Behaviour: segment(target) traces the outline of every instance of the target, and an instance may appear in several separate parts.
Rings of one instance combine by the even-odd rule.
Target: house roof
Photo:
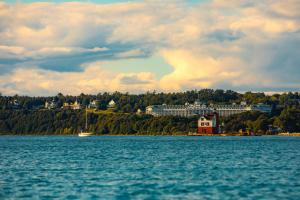
[[[114,99],[113,101],[112,99],[109,103],[109,105],[114,105],[115,103]]]
[[[199,120],[201,120],[203,118],[206,120],[212,120],[215,116],[215,114],[204,114],[206,115],[202,115]]]

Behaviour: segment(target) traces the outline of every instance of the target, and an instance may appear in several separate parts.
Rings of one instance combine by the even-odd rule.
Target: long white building
[[[219,104],[217,105],[213,104],[209,105],[203,104],[197,101],[193,104],[189,104],[187,103],[184,105],[165,105],[167,104],[159,105],[153,105],[146,107],[146,114],[149,114],[155,116],[174,116],[189,117],[197,115],[202,115],[210,113],[216,112],[222,117],[240,113],[248,111],[257,111],[264,112],[268,113],[272,111],[272,107],[268,105],[264,104],[249,105],[243,104],[235,104],[229,105]]]

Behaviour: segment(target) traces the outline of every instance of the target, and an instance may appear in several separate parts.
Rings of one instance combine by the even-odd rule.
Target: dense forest
[[[227,132],[236,132],[242,129],[246,129],[267,134],[270,126],[280,127],[283,131],[296,132],[300,132],[300,93],[290,93],[268,95],[261,93],[246,92],[242,94],[229,90],[225,91],[221,90],[203,89],[184,92],[170,93],[162,93],[150,92],[143,94],[132,94],[116,92],[112,93],[100,93],[96,95],[91,95],[81,94],[77,96],[64,95],[60,93],[55,96],[44,97],[12,96],[6,96],[0,95],[0,134],[76,134],[84,127],[84,110],[66,110],[58,109],[50,110],[44,109],[44,102],[54,100],[61,106],[66,102],[73,102],[77,100],[83,105],[88,105],[90,101],[95,99],[99,100],[99,105],[98,110],[106,111],[108,102],[113,99],[117,104],[113,112],[92,112],[88,114],[89,126],[89,130],[99,134],[181,134],[196,131],[197,121],[197,117],[190,118],[170,117],[155,117],[143,114],[138,116],[135,112],[140,108],[143,112],[146,106],[158,104],[177,104],[192,103],[196,100],[200,100],[204,103],[224,104],[239,103],[245,100],[248,104],[263,103],[272,105],[274,111],[270,114],[255,112],[248,112],[235,115],[221,119],[223,126],[223,130]],[[11,103],[16,100],[18,101],[18,108]]]
[[[196,132],[196,118],[164,117],[153,117],[149,115],[141,115],[121,113],[105,113],[101,114],[89,113],[88,118],[89,123],[88,130],[96,134],[150,134],[154,135],[173,134],[183,134],[187,132]],[[0,127],[1,133],[20,134],[77,134],[84,128],[85,120],[85,111],[63,110],[58,110],[30,111],[26,110],[20,111],[1,110],[0,113]]]

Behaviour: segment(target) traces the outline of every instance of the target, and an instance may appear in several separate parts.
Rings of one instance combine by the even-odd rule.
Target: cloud
[[[96,47],[89,49],[77,47],[44,47],[40,49],[33,50],[29,50],[24,47],[20,46],[9,46],[1,45],[0,48],[1,56],[0,58],[3,59],[10,57],[13,58],[20,58],[20,57],[24,59],[40,59],[45,58],[58,57],[68,55],[72,55],[88,53],[95,53],[107,51],[110,49],[103,47],[104,48]]]
[[[300,15],[299,11],[300,9],[300,2],[297,0],[286,0],[284,1],[276,1],[275,3],[271,4],[271,8],[273,13],[279,15],[280,17],[297,18],[299,19]]]
[[[222,0],[190,5],[181,0],[177,1],[155,2],[150,1],[106,4],[80,3],[76,2],[55,4],[51,3],[11,4],[0,3],[0,92],[8,94],[16,93],[42,95],[50,93],[55,93],[61,90],[66,93],[79,93],[83,91],[93,93],[107,90],[111,91],[116,90],[138,92],[151,90],[178,91],[189,89],[197,89],[209,87],[240,90],[263,89],[275,91],[281,89],[300,89],[299,49],[300,39],[300,30],[299,1],[295,0],[282,1],[278,0],[270,0],[250,2],[246,0]],[[148,58],[154,55],[161,56],[172,68],[172,72],[163,75],[158,78],[155,74],[148,71],[141,65],[141,72],[118,72],[101,67],[103,62],[133,58]]]
[[[153,74],[149,73],[142,73],[138,74],[134,74],[122,75],[122,77],[120,79],[120,83],[126,85],[143,85],[151,83],[152,82],[148,80],[154,79],[153,78]]]
[[[124,14],[133,12],[143,5],[131,3],[127,4],[106,5],[100,5],[85,3],[66,3],[62,4],[40,3],[10,5],[2,3],[0,16],[1,20],[0,27],[0,45],[7,48],[0,49],[5,57],[0,60],[1,64],[9,59],[11,63],[30,62],[35,65],[38,65],[46,69],[58,71],[78,71],[80,65],[84,63],[97,60],[112,59],[129,56],[130,57],[140,57],[139,53],[134,55],[132,49],[134,44],[121,44],[109,42],[109,38],[118,25],[121,17]],[[11,52],[13,47],[19,48],[18,51]],[[24,52],[19,52],[21,48]],[[55,60],[53,63],[51,59]],[[75,62],[72,61],[76,58]]]
[[[77,95],[81,93],[95,94],[101,91],[105,91],[112,92],[116,91],[137,93],[140,92],[144,92],[155,89],[157,83],[154,79],[154,75],[148,72],[134,73],[115,73],[101,68],[101,66],[88,65],[82,72],[58,72],[50,70],[46,70],[37,68],[33,68],[29,69],[23,68],[16,69],[13,73],[3,76],[5,75],[0,76],[1,81],[0,84],[1,92],[8,95],[20,94],[23,95],[54,95],[60,92],[66,94]]]
[[[120,58],[124,58],[139,57],[146,56],[146,53],[142,51],[139,49],[135,49],[131,50],[123,52],[116,54],[116,57]]]
[[[242,80],[240,77],[244,75],[244,70],[239,67],[244,64],[238,59],[233,57],[217,58],[211,57],[207,55],[202,55],[203,51],[192,51],[189,49],[182,49],[180,50],[166,50],[162,51],[162,54],[169,64],[174,67],[174,71],[171,73],[163,77],[161,81],[161,85],[164,90],[169,90],[169,89],[177,91],[182,89],[209,88],[214,87],[217,82],[222,81],[229,81],[235,84],[239,84],[247,78],[245,76]]]
[[[217,30],[207,35],[207,37],[213,40],[215,40],[221,42],[228,41],[232,41],[237,40],[243,37],[244,35],[243,33],[239,31],[225,30]]]

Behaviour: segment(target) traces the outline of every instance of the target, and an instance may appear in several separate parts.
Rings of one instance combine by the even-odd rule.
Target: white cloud
[[[300,25],[299,10],[300,3],[296,0],[279,1],[269,0],[253,2],[233,0],[227,1],[222,0],[191,6],[181,1],[159,3],[150,1],[131,3],[109,4],[74,3],[64,3],[60,4],[42,3],[10,5],[4,3],[0,3],[0,61],[1,71],[0,92],[9,94],[18,92],[32,94],[38,94],[55,93],[60,90],[65,93],[74,93],[87,92],[94,93],[107,90],[111,91],[116,90],[135,92],[151,90],[159,90],[170,91],[208,87],[235,88],[241,90],[248,90],[252,88],[270,88],[274,89],[287,88],[300,88],[300,81],[294,77],[300,75],[299,62]],[[164,76],[160,80],[156,80],[155,75],[149,72],[124,74],[101,69],[101,62],[114,59],[137,57],[145,57],[153,54],[160,54],[173,68],[173,72]],[[92,65],[88,63],[100,63],[100,67]],[[289,81],[285,81],[286,77],[291,77]]]
[[[1,45],[0,48],[0,59],[11,58],[24,58],[22,59],[29,58],[34,59],[47,58],[55,56],[69,55],[73,55],[85,53],[91,53],[104,52],[109,50],[108,48],[102,47],[104,48],[96,47],[90,49],[77,47],[44,47],[40,49],[32,50],[25,49],[24,47],[20,46],[9,46]]]
[[[101,66],[95,66],[89,65],[81,72],[58,72],[34,68],[29,69],[23,68],[16,69],[14,72],[8,75],[4,75],[0,76],[1,81],[0,84],[1,92],[10,95],[18,94],[27,95],[54,95],[58,93],[77,95],[81,93],[95,94],[100,91],[105,91],[112,92],[116,91],[137,93],[138,92],[144,92],[155,89],[157,83],[153,74],[148,72],[134,73],[114,73],[110,71],[102,69]]]

